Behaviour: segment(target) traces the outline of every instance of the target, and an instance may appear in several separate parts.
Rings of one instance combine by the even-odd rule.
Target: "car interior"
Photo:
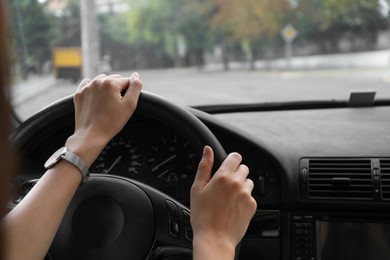
[[[376,95],[375,86],[366,84],[363,91],[352,91],[342,99],[305,99],[243,103],[237,102],[184,105],[147,90],[142,91],[136,112],[120,133],[111,140],[90,168],[91,177],[77,192],[68,209],[46,259],[192,259],[192,231],[190,221],[190,190],[204,146],[210,144],[216,155],[214,170],[219,166],[228,153],[239,152],[250,171],[249,177],[254,183],[253,196],[257,203],[257,210],[243,239],[236,249],[236,260],[386,260],[390,258],[390,98]],[[17,122],[10,140],[18,155],[14,197],[8,204],[9,211],[21,201],[45,171],[43,166],[48,157],[63,144],[74,128],[74,110],[72,96],[66,96],[40,110],[23,122]],[[290,26],[286,37],[295,36]],[[243,46],[237,43],[232,49]],[[352,76],[360,74],[358,69]]]
[[[388,208],[390,165],[390,150],[387,132],[390,127],[389,104],[376,104],[366,107],[351,107],[347,103],[332,107],[310,105],[304,108],[290,106],[284,109],[280,106],[261,108],[240,106],[215,108],[209,114],[206,108],[201,109],[177,106],[153,94],[144,92],[135,116],[117,136],[110,142],[91,168],[95,181],[104,176],[110,181],[120,180],[139,188],[149,197],[155,212],[155,219],[149,220],[156,228],[150,231],[153,246],[155,255],[167,254],[167,259],[179,259],[163,250],[171,250],[174,255],[186,248],[191,248],[191,228],[189,222],[189,192],[200,155],[202,144],[212,144],[220,162],[226,153],[236,151],[242,154],[245,163],[250,169],[250,177],[255,183],[253,194],[258,204],[258,209],[240,246],[239,259],[319,259],[331,259],[371,259],[374,251],[376,259],[388,259],[390,227]],[[12,203],[17,204],[42,174],[44,161],[63,142],[73,129],[73,114],[72,99],[68,97],[43,110],[23,123],[12,136],[12,142],[19,150],[20,161],[18,179],[21,191]],[[49,253],[54,259],[83,258],[85,252],[96,250],[97,245],[111,239],[103,230],[90,233],[82,231],[80,237],[69,231],[70,227],[62,227]],[[130,201],[142,208],[144,203],[126,196],[107,185],[107,190],[94,188],[86,189],[93,184],[86,183],[77,194],[76,205],[88,198],[99,198],[86,208],[104,205],[104,218],[95,221],[97,226],[114,225],[121,220],[112,220],[122,214],[115,214],[115,207],[101,198],[109,197],[117,202],[131,214]],[[100,234],[96,245],[74,245],[71,241]],[[67,211],[70,219],[75,219],[75,209]],[[112,166],[118,156],[124,157],[120,164]],[[120,239],[106,248],[115,247],[124,242]],[[122,245],[125,253],[131,253],[128,245]],[[71,248],[72,255],[63,254]],[[177,154],[175,161],[168,159]],[[157,249],[165,252],[156,254]],[[136,236],[135,242],[142,238]],[[68,225],[75,225],[72,220]]]

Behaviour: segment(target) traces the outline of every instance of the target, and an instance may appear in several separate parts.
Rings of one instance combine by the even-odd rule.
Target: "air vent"
[[[380,160],[381,172],[381,178],[382,194],[382,198],[385,199],[390,199],[390,160]]]
[[[371,171],[371,160],[367,159],[310,159],[308,163],[308,198],[329,198],[352,199],[373,199],[374,194]],[[390,184],[389,186],[389,199],[390,197]]]

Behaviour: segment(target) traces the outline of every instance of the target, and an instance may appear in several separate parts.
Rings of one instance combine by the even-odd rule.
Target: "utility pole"
[[[95,6],[95,0],[80,0],[81,29],[81,33],[83,60],[83,77],[92,79],[97,75],[99,66],[100,58],[100,53],[97,20]]]
[[[24,24],[23,18],[21,14],[20,8],[20,4],[19,0],[17,1],[16,2],[16,11],[17,15],[18,27],[19,32],[22,45],[22,51],[23,49],[22,56],[22,60],[21,67],[22,77],[25,79],[27,77],[27,73],[28,67],[27,60],[29,56],[27,46],[24,32],[23,28]]]
[[[292,25],[288,24],[285,26],[284,26],[281,32],[281,35],[282,37],[285,41],[285,48],[286,62],[286,66],[289,70],[291,67],[291,59],[293,55],[293,40],[297,37],[297,33],[298,33],[294,27]]]

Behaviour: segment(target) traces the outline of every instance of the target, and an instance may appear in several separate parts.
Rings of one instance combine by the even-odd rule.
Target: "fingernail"
[[[141,87],[142,84],[140,80],[139,79],[135,79],[134,82],[134,84],[138,86],[139,87]]]
[[[133,72],[131,76],[131,78],[139,78],[139,74],[137,72]]]
[[[207,157],[209,153],[209,148],[208,150],[206,145],[203,150],[203,157]]]

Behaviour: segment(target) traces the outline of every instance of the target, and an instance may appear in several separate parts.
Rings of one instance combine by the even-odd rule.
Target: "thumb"
[[[214,161],[214,154],[212,148],[209,146],[205,146],[203,152],[202,158],[199,164],[197,173],[194,181],[193,188],[198,189],[203,189],[203,188],[209,181],[211,177],[211,173]]]

